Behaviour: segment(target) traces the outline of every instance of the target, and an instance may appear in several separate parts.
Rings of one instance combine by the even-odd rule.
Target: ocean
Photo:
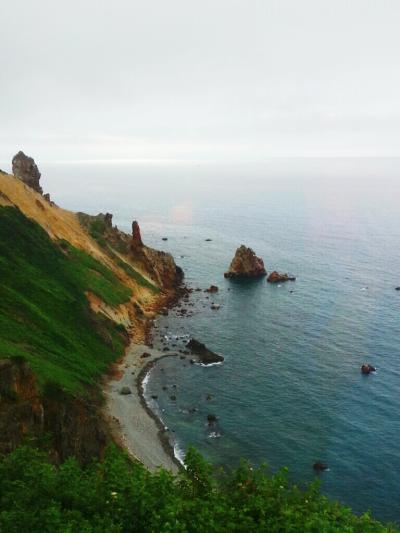
[[[255,465],[266,463],[273,472],[288,466],[290,480],[301,485],[319,477],[322,493],[349,506],[357,513],[370,509],[379,520],[400,520],[398,504],[400,500],[400,417],[398,411],[400,396],[399,330],[400,292],[394,289],[400,284],[400,164],[398,160],[350,159],[276,160],[241,166],[169,163],[156,165],[102,164],[49,165],[42,168],[44,189],[63,207],[93,213],[110,211],[119,228],[129,232],[132,219],[138,219],[145,244],[172,252],[190,287],[204,289],[213,284],[219,287],[217,295],[194,291],[189,299],[188,316],[182,317],[173,311],[157,319],[154,340],[156,346],[182,350],[186,340],[192,336],[226,358],[223,364],[203,368],[178,357],[164,358],[150,373],[145,394],[169,430],[179,455],[192,444],[216,464],[232,467],[245,457]],[[297,281],[272,286],[263,279],[247,282],[226,281],[223,275],[240,244],[252,247],[264,260],[267,271],[290,272]],[[359,367],[366,361],[378,368],[374,375],[362,376]],[[330,468],[317,477],[311,465],[319,459]],[[210,428],[207,423],[209,413],[218,416],[217,427]],[[221,306],[219,310],[211,310],[212,302]]]

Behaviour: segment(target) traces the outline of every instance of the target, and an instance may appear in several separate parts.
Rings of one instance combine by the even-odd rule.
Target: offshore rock
[[[287,273],[283,274],[276,271],[274,271],[269,274],[267,281],[270,283],[274,283],[290,281],[294,281],[297,279],[293,276],[289,276]]]
[[[363,364],[361,367],[361,373],[365,375],[367,375],[371,373],[376,371],[376,368],[373,366],[369,364]]]
[[[204,292],[211,293],[215,293],[219,291],[219,290],[218,286],[212,285],[207,289],[206,288]]]
[[[313,468],[316,472],[321,472],[328,469],[328,465],[327,464],[320,461],[318,461],[314,463]]]
[[[202,343],[193,338],[187,343],[186,347],[190,349],[192,353],[198,356],[200,362],[204,364],[210,364],[224,361],[224,358],[222,356],[215,353],[210,350]]]
[[[265,269],[263,260],[256,256],[255,252],[250,248],[242,245],[237,249],[228,271],[223,275],[227,278],[254,278],[264,276],[267,274]]]
[[[20,150],[14,157],[12,161],[12,171],[15,176],[22,180],[25,184],[33,189],[37,192],[41,194],[43,193],[40,183],[41,174],[33,158],[27,156]]]

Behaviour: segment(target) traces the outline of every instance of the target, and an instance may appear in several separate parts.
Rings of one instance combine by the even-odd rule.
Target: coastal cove
[[[203,289],[190,295],[185,317],[173,310],[156,318],[153,341],[155,349],[175,351],[192,336],[226,359],[222,365],[203,367],[175,357],[164,358],[153,367],[144,392],[151,408],[160,415],[181,451],[191,443],[216,464],[235,466],[241,456],[256,464],[267,462],[273,471],[288,465],[290,480],[302,484],[316,478],[312,466],[318,459],[328,464],[329,470],[320,475],[323,493],[352,507],[357,513],[369,509],[381,520],[398,520],[397,503],[400,493],[398,441],[400,428],[395,414],[399,399],[398,334],[400,301],[394,288],[399,285],[400,258],[398,252],[400,219],[397,205],[398,189],[395,182],[370,179],[361,190],[354,181],[343,186],[346,174],[334,185],[300,177],[277,181],[253,177],[251,190],[233,176],[206,173],[196,183],[195,190],[187,191],[182,168],[150,171],[138,168],[118,168],[112,188],[100,179],[104,169],[79,168],[79,174],[85,175],[86,205],[82,205],[82,196],[64,188],[62,172],[51,174],[56,199],[68,207],[96,213],[109,208],[118,226],[126,230],[133,218],[139,220],[145,242],[151,246],[171,252],[180,266],[190,287]],[[222,277],[240,243],[252,247],[264,260],[266,271],[290,272],[297,281],[271,285],[265,279],[241,283]],[[362,376],[359,369],[365,361],[377,367],[376,375]],[[207,415],[218,416],[218,430],[213,437],[208,429]],[[217,295],[202,292],[212,284],[220,287]],[[101,190],[104,206],[92,191]],[[218,310],[211,309],[212,302],[220,306]],[[200,178],[198,168],[193,175]]]

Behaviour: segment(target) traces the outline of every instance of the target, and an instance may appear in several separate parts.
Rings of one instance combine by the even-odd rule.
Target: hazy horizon
[[[6,0],[0,9],[2,28],[0,36],[0,113],[2,126],[0,136],[0,160],[3,166],[19,148],[33,156],[41,165],[74,162],[126,162],[150,165],[180,164],[261,163],[273,157],[400,157],[400,66],[398,61],[400,4],[394,0],[384,0],[380,2],[310,0],[281,2],[269,0],[202,2],[172,0],[168,3],[118,0],[112,4],[102,1],[55,3],[48,0],[39,0],[33,3]]]

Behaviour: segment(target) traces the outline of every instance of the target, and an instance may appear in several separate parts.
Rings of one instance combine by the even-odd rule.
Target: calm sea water
[[[399,330],[400,292],[393,290],[400,282],[400,164],[394,160],[315,160],[311,161],[277,161],[264,167],[170,167],[77,166],[44,168],[44,187],[65,207],[90,212],[111,211],[118,226],[127,231],[133,218],[140,220],[144,240],[149,245],[170,251],[184,270],[187,282],[197,288],[217,284],[221,291],[207,299],[205,292],[192,294],[192,317],[180,318],[173,314],[158,320],[154,341],[159,344],[166,334],[170,344],[183,343],[174,336],[194,336],[225,357],[225,364],[204,368],[177,358],[164,359],[151,373],[147,394],[159,396],[153,403],[182,451],[191,443],[217,464],[234,466],[242,456],[257,464],[266,462],[273,471],[287,465],[292,480],[302,484],[315,478],[311,464],[320,459],[330,466],[320,477],[323,492],[361,512],[370,508],[382,520],[399,520],[400,482],[400,363]],[[271,286],[264,280],[239,284],[222,278],[237,247],[242,243],[252,247],[264,260],[268,272],[274,269],[297,275],[297,282]],[[375,375],[361,376],[360,365],[366,361],[378,367]],[[208,414],[218,415],[218,430],[211,432],[205,421]],[[219,311],[210,310],[211,301],[222,305]]]

